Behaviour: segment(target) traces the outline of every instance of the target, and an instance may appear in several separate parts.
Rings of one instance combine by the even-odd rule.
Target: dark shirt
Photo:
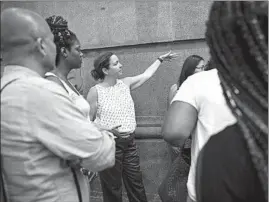
[[[265,202],[264,194],[256,171],[253,164],[242,132],[237,124],[235,124],[226,128],[216,135],[212,136],[204,147],[198,161],[197,176],[197,196],[199,202]]]

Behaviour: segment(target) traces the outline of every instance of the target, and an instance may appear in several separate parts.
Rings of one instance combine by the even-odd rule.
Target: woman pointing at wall
[[[94,60],[94,68],[91,72],[94,79],[100,81],[100,83],[91,88],[88,94],[87,99],[91,105],[90,116],[91,120],[106,128],[111,128],[119,124],[118,132],[120,133],[116,141],[116,162],[114,167],[100,172],[100,178],[103,194],[104,202],[122,202],[122,180],[123,180],[127,193],[130,202],[146,202],[147,200],[144,187],[142,180],[142,174],[140,170],[139,159],[137,148],[134,140],[136,125],[134,103],[130,91],[139,87],[152,77],[163,61],[169,61],[178,56],[170,51],[170,52],[161,56],[149,67],[141,74],[133,77],[119,78],[122,74],[122,66],[117,56],[111,52],[106,52]]]

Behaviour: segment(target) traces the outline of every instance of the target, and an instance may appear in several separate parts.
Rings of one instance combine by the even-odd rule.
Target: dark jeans
[[[129,200],[131,202],[147,202],[145,190],[142,179],[142,174],[140,170],[139,157],[137,150],[137,146],[134,140],[134,134],[132,134],[130,138],[124,138],[116,139],[116,161],[114,167],[105,170],[100,172],[100,178],[103,194],[103,198],[104,202],[122,202],[122,179],[125,186]]]

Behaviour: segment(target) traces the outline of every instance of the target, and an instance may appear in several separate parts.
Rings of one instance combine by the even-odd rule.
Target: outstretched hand
[[[165,61],[172,61],[170,60],[174,59],[178,57],[178,54],[176,53],[172,53],[171,50],[169,52],[165,54],[160,56],[159,58],[160,58]]]

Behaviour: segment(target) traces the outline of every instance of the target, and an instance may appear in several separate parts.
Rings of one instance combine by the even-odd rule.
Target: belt
[[[134,132],[130,133],[122,133],[120,134],[120,138],[127,138],[131,136]]]
[[[125,134],[121,136],[116,138],[115,140],[116,142],[120,142],[125,141],[123,142],[128,141],[129,141],[133,139],[134,139],[135,133],[133,132],[131,133],[127,133],[129,134],[123,133]]]

